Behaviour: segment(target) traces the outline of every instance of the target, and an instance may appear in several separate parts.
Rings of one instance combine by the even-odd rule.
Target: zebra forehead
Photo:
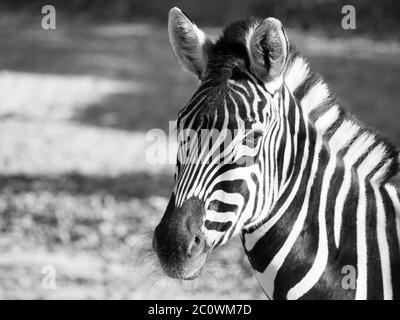
[[[206,106],[200,110],[196,113],[183,118],[178,121],[180,129],[188,129],[199,130],[206,129],[210,130],[215,129],[221,130],[222,129],[234,129],[238,128],[238,121],[246,122],[244,120],[239,118],[235,118],[232,112],[226,112],[227,108],[223,105],[218,105],[211,108]]]
[[[182,129],[236,129],[240,128],[251,129],[252,125],[256,122],[248,112],[248,108],[254,98],[254,94],[248,95],[251,90],[248,79],[241,81],[235,81],[236,85],[241,84],[241,86],[235,88],[228,82],[209,89],[204,91],[199,90],[204,97],[200,99],[195,95],[189,104],[178,114],[178,126]],[[242,91],[238,93],[238,88]]]

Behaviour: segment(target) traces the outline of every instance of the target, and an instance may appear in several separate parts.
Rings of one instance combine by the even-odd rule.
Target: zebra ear
[[[256,28],[251,35],[248,43],[248,47],[252,72],[261,80],[266,83],[267,88],[270,88],[273,92],[282,85],[283,79],[283,73],[288,55],[289,47],[286,34],[280,21],[274,18],[267,18],[260,24]]]
[[[184,68],[193,73],[200,79],[201,79],[204,73],[207,59],[207,52],[212,44],[211,40],[209,40],[205,33],[201,30],[178,8],[174,7],[169,12],[168,30],[170,43],[174,54]]]

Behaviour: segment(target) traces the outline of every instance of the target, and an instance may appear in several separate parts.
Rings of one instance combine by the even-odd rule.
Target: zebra
[[[184,135],[179,140],[174,188],[165,213],[154,231],[153,246],[164,272],[170,277],[189,280],[199,276],[210,252],[236,235],[240,236],[242,244],[256,278],[268,299],[400,299],[400,183],[399,154],[395,147],[374,131],[366,127],[340,107],[322,77],[313,71],[305,58],[290,43],[281,22],[275,18],[250,18],[232,23],[225,28],[219,39],[214,42],[177,7],[169,11],[168,31],[173,53],[184,68],[196,76],[200,82],[199,88],[178,115],[177,124],[178,135],[187,128],[197,133],[204,129],[217,129],[220,134],[207,151],[194,161],[186,161],[193,152],[188,152],[189,139]],[[355,270],[354,285],[343,286],[346,267]],[[223,132],[233,132],[231,142],[223,144]]]

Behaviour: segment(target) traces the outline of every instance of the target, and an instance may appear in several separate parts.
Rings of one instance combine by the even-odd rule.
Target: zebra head
[[[198,277],[210,251],[245,229],[255,225],[262,212],[268,211],[277,193],[279,168],[276,159],[283,156],[275,142],[283,132],[280,119],[284,116],[280,106],[284,71],[289,49],[286,35],[280,22],[275,18],[243,20],[229,25],[219,40],[213,42],[176,7],[169,12],[169,35],[173,52],[184,68],[200,79],[200,85],[188,104],[180,111],[177,122],[178,138],[178,151],[174,190],[165,213],[154,234],[153,245],[163,269],[169,276],[182,279],[192,279]]]

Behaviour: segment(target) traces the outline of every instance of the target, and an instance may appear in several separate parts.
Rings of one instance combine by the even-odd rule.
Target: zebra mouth
[[[180,279],[184,280],[188,280],[188,281],[197,279],[200,275],[203,268],[203,266],[198,270],[196,271],[191,275],[187,277],[183,277]]]
[[[154,243],[154,248],[157,253],[159,259],[160,265],[167,276],[173,278],[181,280],[194,280],[198,278],[201,274],[204,266],[205,266],[208,256],[211,251],[209,247],[205,246],[204,249],[195,256],[184,258],[175,254],[164,256],[162,250],[158,250],[156,243]]]
[[[177,262],[175,261],[171,263],[165,262],[161,264],[164,271],[168,276],[176,279],[185,280],[194,280],[200,276],[207,259],[208,253],[205,251],[198,256],[194,259],[190,259],[185,261]]]
[[[191,198],[184,202],[183,206],[176,208],[172,205],[168,206],[162,219],[155,229],[153,237],[153,248],[156,253],[161,266],[165,274],[170,277],[185,280],[193,280],[199,276],[206,261],[210,248],[206,243],[206,239],[202,229],[203,223],[204,207],[204,203],[200,200],[196,198]],[[174,204],[174,199],[170,200]]]

